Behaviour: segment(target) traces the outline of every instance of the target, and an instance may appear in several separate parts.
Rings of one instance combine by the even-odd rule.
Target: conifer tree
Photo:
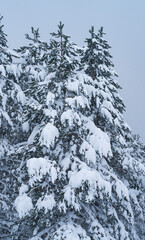
[[[21,61],[19,61],[20,64],[23,71],[21,75],[21,85],[23,89],[23,90],[28,89],[27,83],[30,84],[30,82],[34,84],[35,84],[35,81],[33,81],[34,78],[37,73],[41,72],[38,77],[39,79],[44,76],[41,76],[42,73],[41,70],[46,67],[48,60],[48,45],[47,43],[40,40],[39,28],[35,30],[33,27],[31,28],[32,36],[28,35],[30,34],[25,34],[27,40],[31,41],[28,46],[23,46],[19,48],[21,49],[16,49],[16,52],[19,54]]]
[[[3,30],[3,25],[1,24],[2,18],[0,16],[0,234],[3,239],[10,239],[11,233],[12,225],[14,225],[14,218],[13,203],[15,196],[16,179],[12,171],[16,166],[15,158],[13,161],[10,157],[10,153],[14,152],[14,145],[22,141],[21,128],[22,113],[21,110],[25,100],[25,97],[18,82],[18,78],[21,70],[19,65],[12,62],[12,61],[17,55],[7,47],[7,42],[6,35]]]
[[[94,28],[93,25],[89,31],[91,37],[86,39],[87,46],[84,51],[80,51],[82,55],[81,61],[82,65],[82,67],[85,71],[85,73],[89,75],[93,80],[95,80],[98,74],[98,64],[99,66],[98,52],[99,48],[98,43],[96,37],[96,35],[94,31]]]
[[[122,114],[125,109],[123,102],[119,95],[118,90],[120,89],[120,85],[114,79],[117,75],[113,68],[112,57],[109,52],[110,46],[104,38],[104,34],[102,26],[99,30],[97,35],[94,32],[94,28],[90,29],[91,37],[86,40],[87,45],[82,54],[82,60],[83,67],[86,73],[93,78],[97,92],[97,98],[94,100],[93,98],[94,112],[96,117],[95,124],[108,134],[110,138],[112,150],[113,155],[110,161],[107,160],[107,162],[114,170],[116,175],[124,182],[125,176],[129,185],[130,193],[134,189],[142,189],[138,193],[138,198],[136,203],[139,205],[142,205],[141,201],[141,197],[144,186],[143,181],[141,180],[144,173],[144,167],[142,164],[141,159],[136,156],[135,151],[133,155],[130,145],[136,145],[136,149],[140,149],[139,145],[135,141],[130,129],[128,125],[124,120]],[[141,219],[143,215],[143,208],[140,216],[134,222],[139,221],[143,222]],[[143,236],[143,231],[139,229],[137,231],[139,235]],[[136,167],[133,174],[132,172],[132,162]],[[119,215],[123,214],[120,211]],[[131,197],[131,205],[132,203],[132,199]]]
[[[63,32],[63,24],[59,23],[57,34],[52,34],[56,39],[50,41],[48,63],[42,74],[43,78],[39,78],[41,71],[39,70],[32,75],[24,71],[28,78],[28,82],[33,79],[35,86],[28,83],[25,90],[27,101],[25,108],[24,116],[27,120],[30,127],[27,144],[18,148],[14,157],[22,161],[19,167],[21,178],[19,193],[15,201],[15,206],[20,219],[18,226],[18,231],[15,239],[47,240],[51,239],[58,240],[69,239],[88,240],[136,240],[143,239],[144,230],[139,222],[143,216],[143,204],[141,194],[143,194],[143,181],[145,172],[144,167],[129,148],[132,138],[132,134],[122,116],[124,105],[118,93],[119,86],[113,78],[115,74],[108,50],[109,46],[103,38],[102,28],[97,35],[91,29],[91,39],[83,52],[82,65],[82,70],[78,71],[78,59],[75,46]],[[31,62],[27,69],[33,69]],[[118,165],[123,172],[119,173]],[[36,66],[41,66],[37,61]]]
[[[39,82],[43,82],[42,81],[45,77],[47,71],[48,55],[49,50],[48,49],[48,45],[47,43],[40,40],[39,28],[35,30],[32,26],[31,30],[32,32],[32,37],[28,34],[25,35],[27,40],[32,41],[26,46],[24,46],[19,49],[16,50],[20,57],[19,63],[21,66],[22,71],[20,76],[19,79],[21,86],[25,93],[27,99],[26,104],[23,109],[23,125],[22,125],[26,141],[29,134],[39,121],[39,115],[41,120],[41,117],[42,111],[40,114],[37,114],[39,106],[39,103],[43,103],[45,98],[45,94],[46,88],[45,90],[44,86],[39,85]]]
[[[59,81],[61,81],[69,76],[73,71],[78,64],[77,57],[76,59],[77,54],[75,50],[75,44],[69,41],[69,38],[71,38],[63,33],[64,24],[63,24],[60,22],[58,26],[58,30],[57,33],[51,33],[51,34],[54,38],[55,39],[51,39],[49,46],[50,50],[49,60],[48,64],[51,72],[56,72],[57,77],[61,80]]]

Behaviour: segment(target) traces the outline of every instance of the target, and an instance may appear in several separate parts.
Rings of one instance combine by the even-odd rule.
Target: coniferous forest
[[[105,39],[105,34],[102,26],[97,32],[92,26],[82,48],[77,46],[65,32],[64,25],[60,22],[56,33],[51,33],[49,42],[40,41],[39,29],[31,28],[31,33],[26,35],[27,45],[11,51],[7,45],[7,37],[5,33],[1,16],[0,21],[0,238],[4,240],[143,240],[145,236],[145,149],[138,136],[133,134],[129,126],[125,121],[123,116],[125,106],[119,92],[121,87],[117,81],[117,74],[114,69],[113,61],[110,51],[110,46]]]

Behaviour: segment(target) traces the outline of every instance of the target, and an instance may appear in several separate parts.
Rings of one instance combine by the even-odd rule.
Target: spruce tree
[[[3,239],[10,239],[11,235],[12,226],[14,226],[14,213],[13,202],[15,198],[16,189],[16,178],[14,175],[13,169],[15,169],[17,165],[15,161],[10,158],[10,154],[14,151],[14,145],[22,141],[22,133],[21,129],[22,117],[22,105],[24,104],[25,98],[24,94],[18,82],[18,80],[21,70],[19,64],[14,64],[12,60],[17,57],[16,53],[15,53],[8,48],[7,43],[6,35],[3,30],[3,25],[1,24],[2,18],[0,16],[0,234]]]
[[[51,39],[49,46],[50,50],[48,65],[50,68],[50,72],[56,72],[57,77],[60,78],[60,82],[61,81],[69,76],[73,71],[78,64],[77,57],[76,59],[77,54],[75,50],[75,45],[74,43],[69,41],[69,38],[71,38],[63,33],[64,24],[63,24],[60,22],[58,26],[58,30],[57,33],[51,33],[51,35],[55,38]]]
[[[39,103],[43,103],[45,99],[45,93],[46,89],[43,85],[39,85],[39,82],[42,82],[46,75],[48,62],[48,52],[49,52],[47,43],[40,40],[39,28],[35,30],[33,27],[31,28],[32,36],[25,34],[26,38],[29,42],[29,44],[25,46],[20,47],[20,49],[16,49],[16,50],[20,57],[19,61],[22,71],[20,76],[19,79],[21,86],[25,93],[26,99],[26,103],[23,109],[23,124],[22,126],[26,141],[29,135],[29,134],[37,123],[41,122],[41,116],[42,112],[40,108],[41,114],[37,114],[39,106]],[[39,115],[40,117],[40,121],[39,120]]]
[[[23,116],[24,122],[23,128],[27,133],[28,140],[22,145],[16,147],[13,158],[21,162],[17,172],[20,178],[18,182],[19,192],[14,204],[19,216],[18,227],[14,239],[48,240],[52,239],[57,240],[71,239],[76,240],[139,240],[144,238],[144,225],[143,221],[144,207],[143,197],[145,172],[143,156],[139,159],[144,151],[132,134],[122,115],[125,108],[123,102],[118,93],[119,85],[114,79],[116,75],[109,51],[110,47],[103,37],[104,33],[102,27],[96,35],[92,27],[91,32],[91,38],[87,40],[87,45],[81,53],[81,66],[78,72],[79,58],[76,52],[76,47],[63,32],[64,27],[61,22],[58,26],[58,32],[52,34],[53,38],[48,45],[46,59],[38,50],[42,42],[34,37],[30,39],[34,43],[26,47],[24,52],[20,51],[23,71],[21,76],[25,81],[25,91],[26,99]],[[32,48],[39,54],[32,61],[27,62],[28,57],[32,60]],[[34,35],[39,32],[32,31]]]
[[[144,167],[141,160],[143,155],[143,150],[140,155],[140,158],[134,151],[133,155],[131,145],[136,146],[136,150],[139,152],[141,148],[139,143],[137,144],[132,134],[129,125],[124,121],[123,114],[125,108],[124,104],[118,92],[120,86],[116,80],[113,78],[118,76],[117,75],[113,67],[112,57],[109,51],[110,47],[106,40],[104,38],[104,34],[102,26],[99,30],[97,35],[94,32],[93,26],[90,31],[91,37],[86,40],[87,45],[82,53],[81,61],[84,69],[87,74],[92,77],[95,83],[95,87],[97,91],[97,98],[93,99],[94,107],[95,124],[108,134],[110,138],[112,150],[113,154],[111,160],[107,159],[107,163],[113,168],[115,173],[123,182],[127,181],[129,188],[130,193],[134,189],[140,189],[137,194],[138,196],[136,202],[137,205],[142,205],[142,196],[144,185],[142,178],[144,174]],[[134,223],[138,222],[142,222],[141,219],[144,213],[142,208],[141,214],[137,216],[139,218],[134,220]],[[143,236],[144,232],[141,230],[138,223],[136,229],[139,236]],[[132,173],[132,164],[136,166],[134,171]],[[135,204],[134,203],[134,199],[132,202],[132,197],[130,197],[131,205]],[[124,211],[118,213],[119,216],[124,215]]]

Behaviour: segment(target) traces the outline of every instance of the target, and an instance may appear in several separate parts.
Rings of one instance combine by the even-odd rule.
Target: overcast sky
[[[145,144],[145,0],[66,0],[0,0],[0,12],[4,17],[3,21],[4,25],[4,29],[8,36],[8,44],[10,48],[16,48],[23,44],[26,44],[25,33],[30,33],[31,26],[36,28],[40,28],[41,40],[49,41],[50,34],[48,33],[56,31],[60,19],[65,25],[65,33],[71,35],[71,39],[82,47],[85,37],[87,37],[90,26],[94,25],[96,30],[101,26],[103,26],[106,33],[106,38],[111,46],[111,53],[113,56],[115,68],[119,76],[118,80],[123,89],[122,89],[120,93],[126,105],[126,112],[124,116],[126,120],[131,127],[134,133],[138,133],[141,137],[141,139]]]

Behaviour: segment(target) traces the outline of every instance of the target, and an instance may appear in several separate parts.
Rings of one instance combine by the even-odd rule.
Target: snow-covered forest
[[[89,37],[85,39],[83,48],[78,46],[65,33],[64,25],[60,22],[56,33],[51,33],[50,42],[41,41],[39,30],[32,28],[31,34],[26,34],[27,45],[11,51],[7,45],[7,37],[5,33],[1,16],[0,21],[0,238],[4,240],[144,240],[145,234],[145,147],[140,141],[138,136],[133,134],[131,129],[124,119],[123,114],[125,110],[125,106],[119,92],[121,87],[117,81],[117,77],[110,52],[110,46],[105,39],[105,34],[102,27],[96,31],[92,26],[89,31]]]

